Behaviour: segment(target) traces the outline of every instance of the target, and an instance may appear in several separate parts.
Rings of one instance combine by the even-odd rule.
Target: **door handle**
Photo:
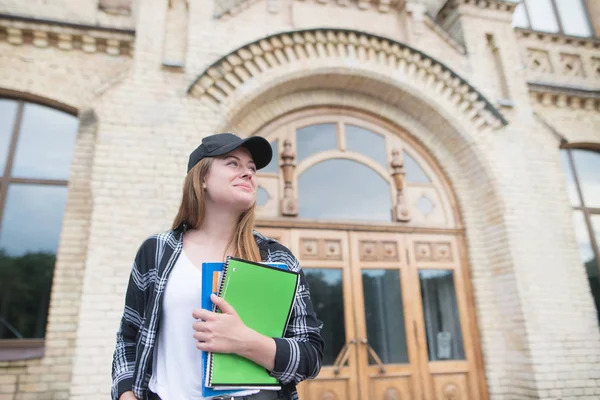
[[[359,341],[363,344],[367,346],[367,350],[379,367],[380,373],[385,374],[386,372],[384,365],[377,353],[369,343],[367,338],[363,338]]]
[[[348,343],[345,344],[336,358],[336,359],[333,365],[334,369],[334,374],[337,375],[339,374],[340,370],[348,360],[350,354],[351,348],[350,346],[352,346],[356,344],[356,340],[355,339],[351,339]]]

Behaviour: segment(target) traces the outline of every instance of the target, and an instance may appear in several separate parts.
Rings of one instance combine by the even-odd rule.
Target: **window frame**
[[[11,184],[29,184],[47,186],[59,186],[68,188],[69,180],[26,178],[18,178],[12,177],[14,162],[26,104],[34,104],[49,108],[78,118],[78,113],[76,109],[60,102],[38,98],[34,96],[1,90],[0,95],[0,100],[14,101],[17,105],[14,122],[10,136],[4,169],[0,171],[0,227],[3,220],[8,191]],[[45,350],[45,337],[43,338],[26,338],[0,339],[0,361],[16,361],[43,358]],[[49,315],[51,302],[49,302],[46,319]]]
[[[565,36],[580,38],[592,38],[596,37],[596,36],[590,15],[589,9],[587,4],[587,0],[580,0],[584,11],[586,21],[590,31],[590,35],[586,36],[581,36],[568,34],[564,32],[563,24],[559,10],[555,0],[550,0],[552,6],[552,10],[557,21],[559,32],[550,32],[537,30],[532,27],[530,14],[527,3],[527,0],[522,0],[518,3],[522,5],[525,12],[525,16],[527,25],[526,27],[515,26],[516,28],[525,29],[531,30],[537,32],[541,32],[551,34],[557,34]]]
[[[580,181],[578,172],[576,168],[571,150],[582,150],[596,152],[600,155],[600,143],[579,143],[575,144],[566,144],[560,147],[560,151],[566,151],[568,162],[572,172],[577,194],[579,201],[579,206],[570,205],[572,211],[578,210],[583,214],[592,249],[596,260],[596,266],[600,276],[600,243],[598,243],[591,220],[592,215],[600,215],[600,208],[594,207],[587,207],[585,203],[582,188]],[[600,314],[600,310],[596,312]]]

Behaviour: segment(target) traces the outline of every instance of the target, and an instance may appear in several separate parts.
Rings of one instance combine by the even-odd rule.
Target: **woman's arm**
[[[147,247],[147,242],[145,242],[138,251],[132,267],[126,292],[124,310],[119,329],[116,335],[116,344],[113,356],[112,369],[112,400],[127,399],[135,399],[132,391],[134,367],[136,359],[136,339],[138,331],[142,328],[142,317],[144,314],[144,291],[147,284],[148,274],[143,274],[145,247]]]

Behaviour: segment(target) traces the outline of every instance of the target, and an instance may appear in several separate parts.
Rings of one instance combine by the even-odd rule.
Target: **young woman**
[[[263,137],[251,137],[243,140],[230,132],[204,138],[201,145],[190,154],[181,204],[171,230],[149,237],[141,246],[135,258],[125,298],[125,305],[113,358],[112,375],[112,400],[154,399],[169,400],[201,400],[202,377],[199,368],[202,351],[234,353],[259,363],[283,384],[279,392],[249,391],[240,394],[242,399],[298,399],[296,385],[303,380],[316,377],[320,370],[324,343],[320,333],[322,325],[315,314],[304,275],[297,260],[286,247],[253,231],[257,184],[255,171],[268,165],[272,157],[271,145]],[[272,338],[264,336],[244,325],[233,308],[222,299],[213,295],[212,300],[223,313],[215,313],[200,309],[201,262],[222,261],[229,255],[262,262],[285,262],[289,268],[300,272],[300,283],[291,317],[284,338]]]

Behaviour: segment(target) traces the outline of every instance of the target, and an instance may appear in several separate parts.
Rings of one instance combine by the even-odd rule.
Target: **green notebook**
[[[229,257],[224,267],[219,293],[236,311],[246,326],[268,337],[283,337],[290,317],[299,280],[298,273],[284,269],[233,257]],[[280,385],[277,379],[270,376],[265,368],[236,354],[209,353],[205,378],[205,386],[220,389],[234,388],[238,389],[242,388],[268,390],[280,390]]]

